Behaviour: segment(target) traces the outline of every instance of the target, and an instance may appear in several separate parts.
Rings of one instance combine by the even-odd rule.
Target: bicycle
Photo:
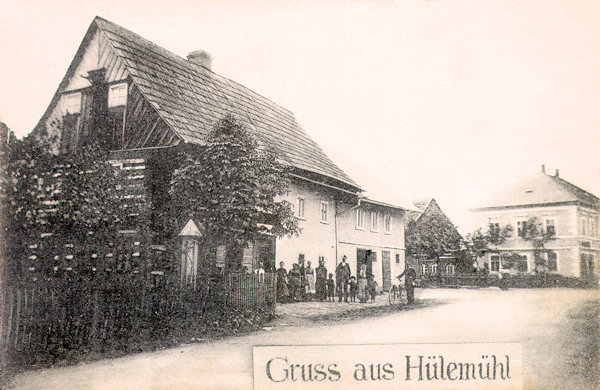
[[[399,281],[392,285],[389,290],[389,294],[388,296],[390,306],[403,306],[408,304],[407,292],[402,283]]]

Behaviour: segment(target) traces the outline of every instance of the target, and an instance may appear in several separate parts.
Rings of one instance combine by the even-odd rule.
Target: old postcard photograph
[[[596,1],[470,1],[464,0],[350,1],[82,0],[3,0],[0,7],[0,389],[259,389],[600,389],[600,121],[600,4]]]

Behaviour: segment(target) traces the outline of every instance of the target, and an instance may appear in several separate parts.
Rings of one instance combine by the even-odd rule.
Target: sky
[[[469,209],[481,204],[487,197],[539,171],[542,163],[550,173],[559,168],[561,177],[600,197],[600,49],[600,1],[458,1],[242,1],[136,0],[53,1],[0,1],[0,117],[20,138],[31,131],[46,109],[94,16],[104,17],[183,57],[190,51],[204,49],[213,55],[212,71],[239,82],[293,112],[307,133],[321,146],[329,157],[375,199],[410,207],[412,200],[434,197],[463,234],[473,230]]]

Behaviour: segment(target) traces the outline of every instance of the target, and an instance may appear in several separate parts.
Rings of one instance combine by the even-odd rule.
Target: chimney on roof
[[[541,167],[541,172],[544,173],[545,173],[545,164],[542,164]]]
[[[206,69],[211,71],[212,57],[207,51],[201,50],[197,50],[189,53],[187,56],[188,61],[189,61]]]
[[[555,177],[557,177],[558,179],[559,175],[559,169],[556,169],[555,173]]]

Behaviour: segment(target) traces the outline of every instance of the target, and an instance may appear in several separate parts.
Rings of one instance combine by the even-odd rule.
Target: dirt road
[[[352,321],[321,321],[313,324],[281,321],[270,330],[265,330],[251,335],[207,343],[194,344],[152,353],[146,353],[74,366],[40,370],[21,374],[13,380],[12,389],[242,389],[252,387],[252,345],[303,344],[445,343],[450,342],[519,342],[523,344],[524,389],[585,389],[598,388],[599,361],[598,354],[600,332],[598,318],[598,290],[545,289],[501,291],[497,289],[457,290],[438,289],[423,291],[421,298],[445,303]]]

